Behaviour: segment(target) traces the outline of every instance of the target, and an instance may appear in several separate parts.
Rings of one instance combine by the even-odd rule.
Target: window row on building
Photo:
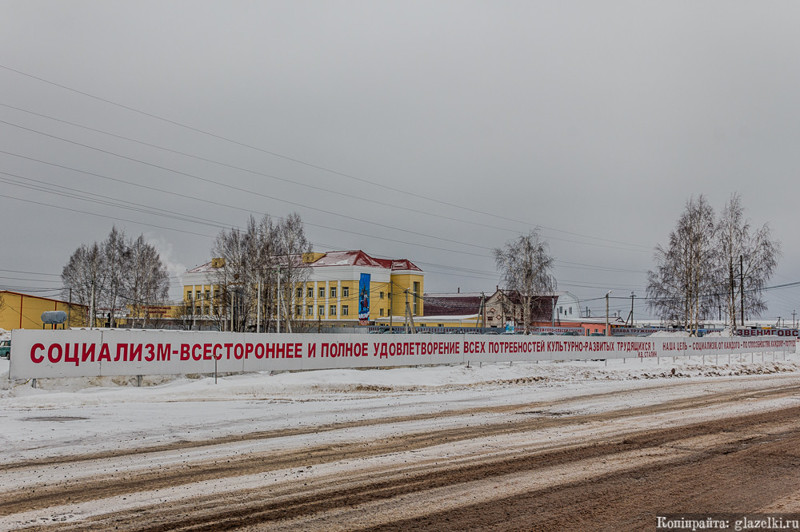
[[[296,259],[295,267],[303,269],[302,281],[296,281],[290,292],[289,301],[281,301],[281,306],[297,320],[334,322],[343,324],[356,323],[359,319],[359,307],[367,303],[369,322],[384,317],[405,315],[407,307],[413,315],[420,316],[423,311],[424,272],[408,260],[383,259],[372,257],[361,250],[320,253],[308,253]],[[236,303],[220,296],[218,273],[225,263],[218,259],[187,271],[184,278],[184,301],[198,317],[222,316],[230,313]],[[363,290],[362,275],[369,276],[368,288],[365,301]]]

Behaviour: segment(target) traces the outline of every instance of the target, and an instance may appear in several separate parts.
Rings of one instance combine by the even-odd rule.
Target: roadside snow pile
[[[717,365],[705,365],[689,364],[683,367],[675,366],[667,368],[660,372],[644,372],[637,375],[628,375],[629,379],[685,378],[698,377],[730,377],[752,375],[759,375],[796,372],[800,370],[800,364],[793,362],[775,361],[769,362],[723,364]]]
[[[646,336],[649,337],[693,337],[690,333],[684,330],[660,330]],[[722,329],[717,331],[708,332],[703,336],[708,337],[729,337],[733,336],[731,329]]]
[[[101,391],[105,393],[130,393],[145,401],[177,397],[181,400],[206,400],[249,399],[269,397],[317,397],[324,395],[431,392],[464,389],[523,386],[528,387],[554,387],[585,382],[684,378],[729,377],[763,374],[800,372],[800,357],[790,354],[786,359],[745,355],[720,355],[704,357],[646,359],[546,362],[539,363],[521,362],[494,364],[381,369],[347,369],[273,373],[269,372],[221,376],[216,384],[212,376],[147,376],[142,378],[140,388],[136,377],[107,377],[40,379],[35,390],[29,381],[9,381],[8,376],[8,361],[0,361],[0,399],[6,398],[53,394],[76,394],[86,398]]]

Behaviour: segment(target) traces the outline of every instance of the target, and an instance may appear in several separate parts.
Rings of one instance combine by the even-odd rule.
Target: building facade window
[[[379,299],[384,299],[384,292],[382,291],[380,292],[379,293]]]
[[[330,305],[329,310],[329,316],[336,316],[336,306],[334,305]]]
[[[345,298],[349,297],[349,287],[343,287],[342,290],[342,297]]]
[[[320,287],[318,292],[319,296],[320,299],[325,298],[325,289],[324,287]]]
[[[348,316],[349,314],[349,309],[348,305],[343,305],[341,308],[341,315],[344,316]]]
[[[319,306],[318,307],[318,314],[320,317],[324,316],[324,307],[325,306],[321,305]]]
[[[307,308],[307,315],[309,316],[313,316],[313,307],[312,305],[308,305]]]
[[[331,287],[330,290],[330,298],[335,299],[336,297],[337,291],[336,287]]]
[[[308,289],[307,287],[307,297],[308,299],[312,299],[313,297],[313,288],[309,287]]]
[[[379,310],[379,316],[383,317],[384,315],[384,310],[385,309],[381,308]]]
[[[298,287],[296,291],[296,298],[299,299],[302,297],[302,288],[300,287]]]

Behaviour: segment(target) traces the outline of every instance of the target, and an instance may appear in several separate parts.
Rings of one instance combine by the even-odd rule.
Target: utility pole
[[[409,319],[410,311],[408,295],[408,291],[407,289],[404,291],[405,295],[405,333],[408,334],[409,330],[409,322],[408,324]]]
[[[277,300],[278,298],[277,305],[277,333],[280,333],[281,323],[281,303],[282,299],[281,297],[280,272],[280,266],[277,269]]]
[[[733,262],[729,263],[730,294],[730,299],[727,301],[729,316],[733,330],[736,330],[737,326],[736,320],[736,316],[735,285],[735,276]]]
[[[406,334],[408,334],[408,318],[410,307],[409,309],[408,302],[408,292],[407,288],[405,292],[406,296],[406,311],[405,320]]]
[[[485,293],[481,291],[481,302],[479,312],[479,319],[481,323],[481,328],[485,328],[486,327],[485,304]]]
[[[413,315],[411,311],[409,300],[409,292],[407,288],[405,291],[406,299],[405,303],[406,309],[406,333],[409,333],[409,327],[411,333],[414,334],[415,332],[415,328],[413,319]]]
[[[634,304],[635,295],[633,291],[631,293],[631,308],[629,317],[630,319],[630,326],[633,327]]]
[[[293,332],[291,323],[290,314],[288,308],[287,309],[285,298],[283,301],[282,299],[283,306],[283,310],[285,315],[287,332],[291,334]],[[290,302],[290,307],[291,305],[291,300]],[[278,309],[279,311],[280,313],[280,309]]]
[[[744,298],[744,293],[745,285],[744,287],[743,264],[743,257],[744,256],[740,255],[740,291],[741,313],[741,326],[744,327],[745,323]]]
[[[635,296],[634,292],[631,292],[631,311],[630,311],[628,319],[630,320],[630,327],[634,327],[634,300]],[[626,325],[628,324],[628,320],[626,320]]]
[[[260,333],[260,327],[262,319],[261,293],[261,279],[259,275],[257,286],[257,329],[256,333]]]
[[[91,286],[90,306],[89,327],[91,329],[93,329],[95,325],[95,319],[94,319],[96,311],[95,304],[96,306],[95,297],[95,282],[93,278]]]
[[[609,324],[609,296],[612,291],[610,290],[605,294],[606,304],[606,325],[605,334],[606,336],[610,336]]]

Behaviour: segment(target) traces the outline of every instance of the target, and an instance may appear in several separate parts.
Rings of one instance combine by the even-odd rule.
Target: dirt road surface
[[[485,406],[452,403],[436,411],[374,417],[275,430],[259,430],[256,422],[250,431],[203,440],[154,443],[119,442],[115,448],[78,454],[45,454],[0,462],[0,529],[77,530],[654,530],[658,514],[800,513],[800,375],[790,374],[724,379],[657,381],[633,389],[585,394],[579,388],[570,396],[548,401],[531,401],[530,382],[502,384],[513,398],[516,387],[520,399]],[[36,421],[55,425],[70,421],[54,416]],[[355,399],[348,408],[360,408]]]

